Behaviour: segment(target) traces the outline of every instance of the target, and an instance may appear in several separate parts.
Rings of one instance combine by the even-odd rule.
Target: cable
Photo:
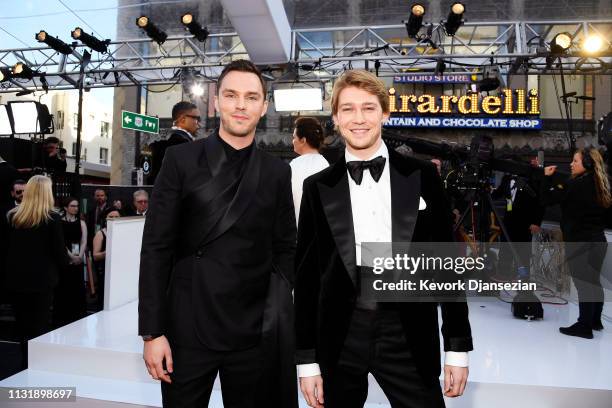
[[[63,0],[58,0],[62,5],[76,17],[87,26],[91,29],[92,29],[95,34],[102,38],[103,36],[99,33],[90,25],[74,11],[63,2]]]

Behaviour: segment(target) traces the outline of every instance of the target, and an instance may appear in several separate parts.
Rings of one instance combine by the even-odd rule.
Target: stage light
[[[168,37],[166,33],[161,30],[153,23],[150,20],[147,16],[140,16],[136,21],[137,26],[144,30],[149,37],[154,41],[161,45],[165,42]]]
[[[10,69],[11,68],[5,67],[1,67],[0,70],[0,82],[4,82],[10,80],[12,76]]]
[[[465,7],[461,2],[456,2],[451,5],[451,8],[449,14],[446,21],[444,24],[447,35],[454,36],[459,28],[463,23],[462,17],[465,11]]]
[[[194,84],[190,87],[190,91],[193,96],[201,97],[204,93],[204,88],[201,84],[197,83],[195,84]]]
[[[72,38],[80,41],[87,46],[93,50],[97,51],[101,53],[106,53],[108,49],[109,40],[102,41],[92,35],[85,33],[80,27],[76,27],[71,33]]]
[[[32,70],[25,64],[21,62],[18,62],[13,66],[12,71],[12,76],[18,78],[22,78],[31,80],[33,78],[34,74]]]
[[[596,54],[604,49],[604,42],[602,38],[597,35],[589,35],[585,40],[583,44],[583,51],[589,54]]]
[[[50,36],[46,31],[42,30],[35,35],[35,39],[39,42],[46,44],[56,51],[65,55],[72,54],[73,50],[70,46],[58,38]]]
[[[196,21],[191,13],[187,13],[182,16],[181,21],[182,23],[189,31],[198,41],[202,42],[206,41],[206,40],[209,35],[209,31],[201,25]]]
[[[412,4],[410,16],[408,20],[405,24],[407,30],[408,36],[412,38],[416,37],[418,33],[422,26],[423,15],[425,14],[425,7],[422,5],[417,3],[413,5]]]
[[[563,32],[565,33],[560,33],[556,35],[550,43],[550,49],[552,53],[557,54],[562,54],[570,48],[572,44],[572,38],[569,33]]]

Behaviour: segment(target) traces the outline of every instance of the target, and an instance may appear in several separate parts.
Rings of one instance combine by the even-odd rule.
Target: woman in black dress
[[[94,263],[97,279],[97,287],[96,292],[98,296],[98,309],[101,310],[104,308],[104,296],[105,274],[106,243],[107,233],[107,220],[120,217],[121,215],[120,211],[114,207],[109,207],[101,214],[102,228],[95,234],[93,241],[93,251],[92,249]]]
[[[17,328],[23,350],[24,367],[27,367],[27,340],[44,334],[51,329],[51,310],[54,289],[57,285],[59,273],[69,261],[64,245],[63,233],[59,214],[55,211],[51,179],[37,174],[27,182],[22,203],[8,213],[7,218],[9,224],[6,263],[6,275],[3,284],[9,295],[15,316]]]
[[[86,299],[84,279],[84,255],[86,250],[87,234],[86,223],[79,218],[79,204],[77,198],[69,197],[64,203],[65,214],[62,218],[62,224],[64,235],[64,243],[70,262],[60,273],[58,286],[56,287],[54,299],[54,327],[60,327],[69,324],[84,317],[86,313]]]
[[[566,257],[572,279],[577,290],[579,303],[579,317],[576,323],[568,327],[561,327],[560,332],[566,335],[588,338],[593,338],[592,330],[603,330],[601,319],[604,295],[600,280],[600,274],[607,249],[607,244],[604,231],[606,209],[612,205],[612,198],[606,170],[601,154],[594,148],[580,149],[574,154],[571,166],[571,178],[564,183],[554,184],[552,176],[555,172],[557,166],[549,166],[544,169],[544,181],[541,186],[542,199],[545,205],[560,204],[562,213],[560,224],[565,245]]]

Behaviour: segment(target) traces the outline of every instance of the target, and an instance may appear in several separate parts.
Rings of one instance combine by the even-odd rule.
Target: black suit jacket
[[[9,226],[8,248],[6,257],[5,284],[7,290],[23,293],[34,292],[44,292],[51,291],[57,285],[60,271],[67,264],[69,259],[64,243],[63,230],[59,214],[53,212],[50,220],[34,228],[20,229]]]
[[[174,129],[170,136],[167,140],[167,147],[190,142],[193,140],[187,132],[180,129]]]
[[[540,200],[540,185],[533,180],[523,179],[516,181],[517,188],[512,206],[512,211],[507,211],[507,206],[503,220],[511,240],[515,242],[530,242],[531,238],[530,225],[540,225],[544,215],[545,209]],[[492,198],[497,199],[503,198],[507,199],[511,198],[511,180],[517,176],[504,175],[497,189],[492,193]]]
[[[348,179],[344,156],[337,163],[305,180],[299,220],[296,263],[295,305],[297,356],[297,364],[318,362],[324,375],[332,372],[337,362],[346,337],[358,293],[350,271],[356,268],[355,242]],[[392,237],[394,242],[407,242],[452,241],[452,226],[449,207],[434,165],[414,158],[403,157],[389,148],[392,219]],[[406,303],[395,303],[400,314],[406,337],[424,381],[437,381],[440,371],[440,359],[437,303]],[[468,351],[472,349],[472,343],[467,304],[459,302],[442,305],[444,349],[454,351]],[[419,211],[419,195],[426,201],[427,209]]]
[[[168,149],[155,185],[145,223],[141,254],[139,290],[139,334],[165,334],[173,343],[193,347],[205,346],[217,350],[237,350],[256,345],[261,338],[263,313],[271,274],[281,275],[289,298],[291,287],[296,236],[291,187],[290,166],[253,146],[241,179],[231,176],[232,170],[217,132],[207,138]]]

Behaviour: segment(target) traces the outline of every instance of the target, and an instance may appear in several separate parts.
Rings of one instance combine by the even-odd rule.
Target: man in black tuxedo
[[[507,174],[502,179],[499,186],[490,195],[495,199],[503,198],[505,202],[505,211],[503,221],[507,231],[509,239],[513,242],[518,243],[515,247],[519,259],[515,260],[508,246],[503,246],[500,252],[498,266],[498,276],[507,279],[516,279],[518,267],[524,267],[529,269],[530,264],[532,235],[539,233],[545,210],[540,202],[539,191],[539,184],[535,181],[523,177]],[[537,166],[536,158],[531,164]]]
[[[258,69],[250,61],[238,60],[227,65],[219,77],[215,105],[220,115],[220,128],[205,139],[169,148],[155,185],[145,223],[141,254],[139,290],[139,333],[144,339],[144,358],[151,377],[162,380],[162,395],[164,406],[197,407],[207,406],[215,378],[219,372],[225,407],[298,407],[295,374],[291,296],[296,235],[294,208],[292,200],[290,169],[286,163],[259,150],[254,141],[256,125],[267,109],[265,84]]]
[[[298,374],[303,395],[310,407],[355,408],[364,406],[368,390],[368,371],[373,374],[393,407],[444,407],[444,402],[438,378],[440,372],[439,332],[437,304],[433,302],[380,303],[362,298],[360,288],[360,256],[363,242],[407,242],[452,241],[451,215],[435,165],[410,157],[404,157],[386,146],[381,137],[382,126],[389,116],[389,102],[384,84],[370,72],[356,70],[347,72],[334,83],[332,102],[333,119],[346,145],[345,153],[337,163],[305,180],[299,220],[296,259],[295,309]],[[451,397],[462,395],[467,379],[467,351],[473,349],[466,302],[441,303],[443,323],[442,330],[446,355],[444,371],[444,394]]]

